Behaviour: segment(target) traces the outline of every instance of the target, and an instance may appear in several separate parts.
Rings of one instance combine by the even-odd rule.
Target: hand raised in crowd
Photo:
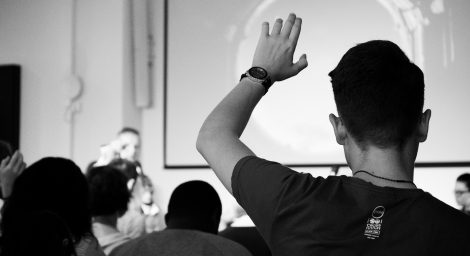
[[[277,19],[270,34],[269,33],[269,23],[265,21],[262,25],[262,29],[261,33],[254,56],[253,62],[253,66],[261,67],[267,70],[272,82],[284,80],[288,78],[296,75],[308,65],[306,57],[304,53],[297,62],[293,64],[293,56],[301,30],[302,20],[291,13],[283,26],[283,19]]]
[[[0,181],[2,192],[3,198],[8,198],[11,194],[15,181],[20,174],[22,173],[26,166],[26,165],[23,161],[23,155],[17,150],[11,157],[7,157],[2,160],[0,164]]]
[[[117,158],[119,158],[120,152],[122,149],[122,143],[118,140],[114,140],[109,143],[110,144],[102,145],[100,148],[100,156],[96,163],[94,165],[95,167],[99,166],[103,166],[108,164],[113,160]]]

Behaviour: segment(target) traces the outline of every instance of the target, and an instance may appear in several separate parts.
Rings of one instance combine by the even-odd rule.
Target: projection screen
[[[398,44],[413,61],[424,70],[426,84],[425,107],[432,110],[428,140],[420,146],[417,162],[445,162],[470,161],[470,121],[467,117],[470,106],[469,72],[470,62],[470,1],[456,0],[413,1],[409,0],[286,0],[282,1],[268,0],[261,1],[245,0],[172,0],[166,2],[165,100],[165,150],[165,166],[195,167],[207,165],[204,159],[196,152],[195,145],[198,131],[205,118],[215,106],[237,83],[241,74],[251,67],[252,57],[263,21],[273,22],[278,17],[285,18],[291,11],[303,18],[302,31],[294,59],[306,52],[310,66],[294,78],[276,83],[262,100],[254,112],[242,139],[258,156],[290,165],[343,164],[345,160],[341,146],[336,143],[328,117],[330,113],[337,114],[328,74],[336,65],[346,50],[358,43],[376,39],[390,40]]]

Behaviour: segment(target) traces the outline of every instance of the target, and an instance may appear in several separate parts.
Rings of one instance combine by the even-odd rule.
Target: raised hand
[[[284,25],[282,19],[277,19],[272,28],[271,34],[269,34],[269,22],[263,22],[261,33],[254,56],[252,65],[255,66],[261,67],[267,70],[272,82],[284,80],[288,78],[296,75],[302,70],[307,67],[308,63],[304,53],[297,62],[293,64],[293,56],[301,30],[302,20],[294,14],[290,14]]]
[[[24,162],[23,163],[23,158],[22,154],[17,150],[11,157],[7,157],[2,160],[0,164],[0,181],[2,192],[3,198],[8,198],[12,191],[14,183],[17,177],[22,173],[26,166]]]

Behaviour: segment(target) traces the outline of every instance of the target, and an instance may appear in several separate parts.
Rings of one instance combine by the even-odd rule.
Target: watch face
[[[260,67],[253,67],[249,69],[248,72],[251,76],[257,79],[265,79],[267,76],[267,71],[264,69]]]

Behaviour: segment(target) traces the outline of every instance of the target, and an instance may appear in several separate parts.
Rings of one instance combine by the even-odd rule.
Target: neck
[[[389,148],[385,149],[372,146],[369,146],[367,150],[361,151],[357,151],[356,155],[351,157],[350,166],[353,172],[354,173],[361,170],[368,172],[368,173],[361,172],[356,174],[355,177],[370,182],[375,185],[384,187],[384,186],[400,188],[416,188],[415,184],[403,182],[389,181],[394,180],[413,181],[415,154],[409,154],[413,151],[410,145],[406,145],[402,150],[395,148]],[[378,177],[371,176],[373,175],[378,176]],[[387,178],[383,179],[377,177]]]
[[[209,233],[217,234],[217,226],[213,224],[215,223],[210,223],[206,221],[196,220],[198,221],[186,219],[172,219],[167,221],[167,229],[183,229],[196,230]]]

